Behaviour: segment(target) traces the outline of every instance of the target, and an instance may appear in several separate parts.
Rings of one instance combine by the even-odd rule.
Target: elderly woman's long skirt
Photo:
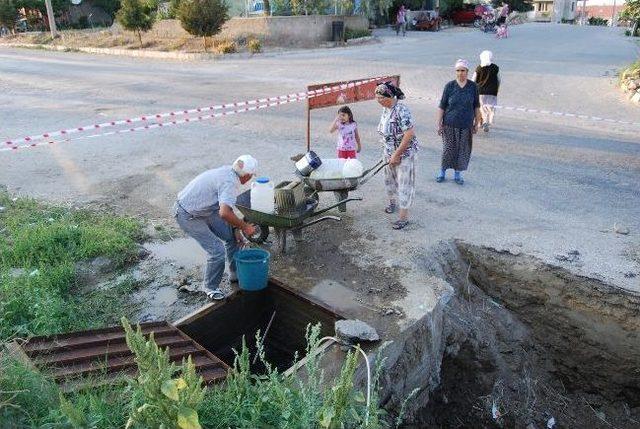
[[[444,126],[442,135],[443,139],[443,149],[441,165],[442,169],[453,169],[457,171],[463,171],[467,169],[472,151],[472,128],[456,128],[448,126]]]

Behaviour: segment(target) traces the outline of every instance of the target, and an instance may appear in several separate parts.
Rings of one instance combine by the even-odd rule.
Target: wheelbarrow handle
[[[313,213],[310,217],[315,217],[343,204],[352,201],[361,201],[363,197],[351,197],[342,200],[332,205]]]
[[[389,164],[389,162],[385,162],[383,157],[381,158],[379,162],[375,165],[369,169],[364,172],[362,177],[359,182],[359,185],[363,185],[367,182],[381,170]]]
[[[307,227],[318,223],[327,220],[341,221],[341,218],[336,216],[328,215],[329,216],[324,216],[313,220],[297,227],[290,229],[293,231],[300,230]]]

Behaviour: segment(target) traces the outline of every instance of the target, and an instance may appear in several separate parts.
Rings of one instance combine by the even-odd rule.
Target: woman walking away
[[[418,142],[414,129],[414,123],[411,113],[407,107],[398,101],[405,98],[403,92],[389,81],[377,86],[375,91],[376,99],[384,108],[379,122],[378,129],[383,145],[383,156],[388,165],[384,170],[386,191],[389,199],[389,204],[385,209],[386,213],[391,214],[399,209],[399,219],[392,224],[392,228],[398,230],[405,228],[409,224],[408,213],[413,201],[415,190],[415,174]]]
[[[402,29],[403,36],[406,36],[406,9],[404,5],[403,3],[397,13],[396,26],[396,33],[398,36],[400,32]]]
[[[436,182],[444,182],[446,169],[454,169],[454,179],[457,184],[464,185],[464,180],[461,173],[467,169],[472,149],[472,134],[476,133],[481,120],[479,96],[477,86],[474,82],[467,79],[468,71],[468,61],[459,58],[455,64],[456,78],[445,85],[437,114],[437,121],[436,126],[438,134],[443,137],[443,151],[440,171],[436,178]]]
[[[493,125],[493,121],[495,112],[495,107],[497,104],[497,97],[500,84],[500,74],[499,67],[492,62],[493,56],[491,51],[485,50],[480,55],[480,66],[477,67],[471,80],[475,81],[478,87],[482,118],[482,127],[485,132],[489,132],[489,126]]]

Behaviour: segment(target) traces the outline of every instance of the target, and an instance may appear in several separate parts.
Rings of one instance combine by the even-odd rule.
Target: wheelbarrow
[[[364,171],[362,175],[358,177],[346,178],[324,179],[315,179],[308,177],[303,177],[304,182],[312,189],[317,192],[329,191],[333,191],[337,201],[339,202],[337,205],[339,212],[346,212],[346,205],[343,201],[348,199],[348,193],[356,189],[367,182],[388,164],[384,159],[380,159],[374,166]]]
[[[287,231],[291,231],[296,239],[299,239],[301,230],[309,226],[328,220],[341,221],[340,217],[330,215],[319,217],[319,216],[336,207],[343,205],[350,201],[359,201],[363,198],[356,197],[350,198],[346,198],[328,207],[316,211],[319,201],[317,197],[317,193],[313,192],[306,200],[306,206],[298,210],[285,213],[268,213],[257,211],[245,206],[237,204],[236,207],[243,215],[246,221],[256,225],[258,230],[255,235],[247,238],[252,242],[260,244],[268,239],[270,227],[274,229],[275,237],[274,250],[278,253],[284,253],[286,249]]]

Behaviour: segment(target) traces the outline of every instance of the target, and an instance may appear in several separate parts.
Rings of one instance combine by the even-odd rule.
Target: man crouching
[[[234,255],[238,249],[239,237],[234,234],[233,227],[240,229],[248,237],[255,234],[255,227],[237,217],[233,210],[238,198],[240,185],[249,182],[255,173],[258,162],[250,155],[242,155],[232,164],[205,171],[192,180],[178,195],[175,207],[176,221],[183,231],[198,242],[208,255],[204,275],[203,288],[209,299],[221,300],[226,297],[219,287],[225,268],[225,252],[229,267],[229,278],[231,282],[237,281],[236,269]]]

